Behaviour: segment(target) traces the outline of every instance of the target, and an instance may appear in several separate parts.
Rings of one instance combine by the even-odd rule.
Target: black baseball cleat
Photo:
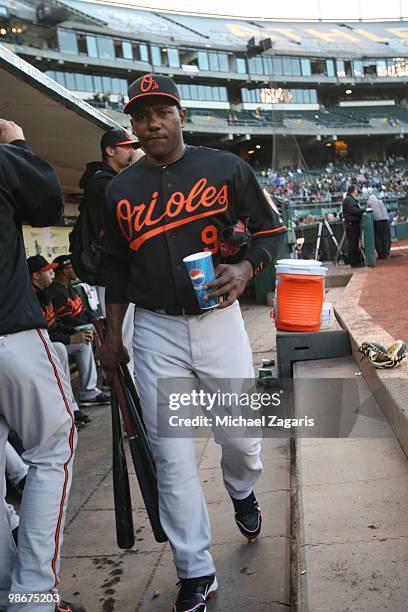
[[[86,612],[85,607],[81,604],[77,603],[73,603],[62,600],[61,600],[59,604],[55,607],[55,612]]]
[[[110,395],[106,393],[102,392],[93,398],[84,400],[80,400],[79,402],[81,406],[93,406],[106,405],[110,403]]]
[[[259,534],[261,530],[262,518],[260,507],[253,492],[246,498],[241,500],[232,499],[235,511],[235,520],[238,527],[242,534],[249,540],[255,539]]]
[[[74,416],[75,424],[78,425],[86,424],[92,421],[92,419],[85,413],[80,409],[74,411]]]
[[[180,585],[180,589],[175,603],[171,612],[207,612],[206,601],[214,596],[216,593],[218,586],[217,580],[215,575],[209,575],[211,576],[206,576],[188,579],[181,579],[179,583]]]

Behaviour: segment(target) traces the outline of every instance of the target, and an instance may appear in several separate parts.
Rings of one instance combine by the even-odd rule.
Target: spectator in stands
[[[111,99],[110,92],[105,92],[107,93],[101,94],[101,100],[104,108],[109,108],[111,105]]]
[[[266,118],[261,107],[257,107],[254,114],[253,115],[255,119],[259,121],[264,122],[266,121]]]
[[[235,125],[238,121],[238,119],[235,113],[230,113],[228,117],[228,125]]]
[[[120,95],[118,101],[117,106],[117,110],[122,113],[125,102],[125,98],[122,93],[122,95]]]
[[[360,267],[364,266],[359,244],[361,229],[361,220],[363,212],[356,197],[358,192],[356,184],[353,184],[348,187],[347,194],[343,201],[342,208],[343,215],[348,243],[348,263],[353,267]]]
[[[70,381],[70,371],[68,355],[72,355],[78,368],[80,380],[78,394],[81,405],[102,405],[109,402],[109,396],[98,389],[97,384],[97,372],[92,349],[92,330],[76,330],[73,326],[64,324],[57,318],[49,289],[53,281],[56,264],[48,263],[46,259],[39,255],[28,258],[27,263],[31,277],[32,285],[40,304],[44,317],[47,321],[49,337],[59,357],[68,381]],[[72,392],[74,415],[77,426],[90,422],[91,418],[78,408]]]
[[[328,189],[332,194],[334,201],[341,200],[345,197],[348,184],[354,183],[361,187],[365,187],[367,198],[374,189],[378,191],[377,195],[381,199],[387,196],[404,196],[408,190],[408,166],[401,160],[395,161],[390,158],[385,161],[373,161],[369,164],[357,167],[351,162],[344,162],[328,165],[321,173],[311,172],[308,177],[306,172],[302,176],[288,169],[283,174],[291,179],[291,197],[308,197],[312,191],[324,192]],[[276,171],[267,171],[268,182],[274,195],[288,196],[280,181],[276,182]]]
[[[389,224],[388,212],[383,202],[378,197],[371,193],[367,201],[367,207],[373,209],[374,228],[375,246],[379,259],[386,259],[390,256],[391,241],[390,222]]]

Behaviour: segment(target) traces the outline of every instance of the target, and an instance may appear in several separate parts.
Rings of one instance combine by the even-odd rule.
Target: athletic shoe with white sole
[[[79,400],[80,405],[83,406],[93,406],[106,405],[110,403],[110,395],[106,393],[102,392],[93,398],[84,400]]]
[[[73,412],[74,416],[75,424],[79,425],[83,424],[87,424],[93,420],[85,413],[80,409],[78,409]]]
[[[235,521],[241,533],[249,540],[255,539],[259,534],[261,530],[262,518],[260,507],[253,492],[246,498],[241,500],[232,499],[235,511]]]
[[[179,583],[180,584],[180,588],[177,599],[173,607],[172,612],[207,612],[206,601],[215,595],[218,587],[217,579],[215,575],[209,575],[211,576],[206,576],[188,579],[181,579]]]

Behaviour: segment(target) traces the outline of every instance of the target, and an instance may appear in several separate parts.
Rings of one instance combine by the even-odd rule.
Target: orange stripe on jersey
[[[260,231],[253,234],[253,238],[254,237],[261,235],[276,233],[277,232],[286,230],[286,226],[283,225],[279,227],[267,230]]]

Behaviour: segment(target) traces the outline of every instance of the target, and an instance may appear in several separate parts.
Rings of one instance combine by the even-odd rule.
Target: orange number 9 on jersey
[[[207,225],[203,230],[201,234],[201,238],[204,245],[206,245],[203,250],[212,252],[213,254],[217,253],[219,249],[219,245],[218,234],[216,226],[212,225]]]

